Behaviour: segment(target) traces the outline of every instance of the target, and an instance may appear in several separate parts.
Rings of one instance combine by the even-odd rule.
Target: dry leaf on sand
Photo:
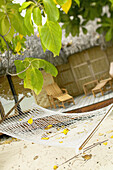
[[[45,127],[45,130],[47,130],[53,127],[51,126],[53,125],[47,125],[49,126]]]
[[[67,134],[69,131],[69,130],[67,127],[66,129],[64,129],[62,133],[64,133],[66,136]]]
[[[28,121],[29,124],[32,124],[33,123],[33,119],[31,117]]]
[[[107,142],[102,143],[105,145],[106,145],[109,143]]]
[[[40,139],[44,140],[48,140],[50,138],[48,137],[43,137]]]
[[[36,156],[32,159],[36,160],[38,157],[39,156]]]
[[[113,131],[113,130],[110,130],[105,133],[112,133]]]
[[[97,134],[100,136],[101,136],[105,135],[102,133]]]
[[[57,165],[54,165],[53,170],[55,170],[59,167]]]
[[[89,154],[82,156],[82,159],[83,157],[85,161],[91,159],[92,155],[92,154],[87,155]]]

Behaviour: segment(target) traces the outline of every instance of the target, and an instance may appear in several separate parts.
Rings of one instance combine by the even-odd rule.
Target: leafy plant
[[[25,88],[29,88],[33,90],[34,90],[37,95],[39,94],[42,88],[43,84],[43,77],[41,71],[39,70],[40,68],[44,69],[48,74],[49,72],[52,76],[56,76],[57,74],[58,73],[56,68],[50,63],[42,59],[32,58],[25,58],[23,61],[19,60],[15,60],[14,63],[15,63],[18,75],[21,79],[24,79],[24,86]]]

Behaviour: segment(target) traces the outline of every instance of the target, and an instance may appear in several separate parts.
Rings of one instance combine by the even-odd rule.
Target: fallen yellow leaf
[[[51,126],[53,125],[47,125],[49,126],[45,127],[45,130],[47,130],[53,127]]]
[[[59,167],[57,165],[54,165],[53,169],[55,170]]]
[[[63,143],[63,141],[59,141],[59,143]]]
[[[62,133],[64,133],[66,136],[67,134],[69,131],[69,130],[67,127],[66,129],[64,129]]]
[[[113,138],[113,134],[112,136],[109,138]]]
[[[32,124],[33,123],[33,119],[31,117],[28,121],[29,124]]]
[[[111,131],[107,131],[106,133],[112,133],[113,131],[113,130],[109,130]]]
[[[79,134],[84,133],[84,131],[83,131],[79,132],[76,133]]]
[[[99,136],[103,136],[104,134],[103,133],[99,133]]]
[[[50,138],[48,137],[43,137],[40,139],[44,140],[48,140]]]
[[[85,159],[83,160],[87,160],[91,159],[92,155],[93,154],[88,154],[90,155],[85,155],[81,157]]]
[[[22,119],[19,119],[19,121],[22,121]]]
[[[59,129],[61,128],[57,128],[57,131],[61,130]]]
[[[109,143],[105,142],[102,144],[106,145]]]

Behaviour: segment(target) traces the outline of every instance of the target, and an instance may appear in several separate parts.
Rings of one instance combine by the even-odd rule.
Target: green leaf
[[[88,20],[86,20],[82,22],[82,26],[85,26],[87,24]]]
[[[72,36],[77,36],[75,35],[79,36],[79,26],[77,25],[72,25],[71,32]]]
[[[11,42],[12,39],[14,34],[14,29],[11,24],[11,27],[8,19],[6,15],[5,17],[4,17],[1,19],[0,32],[2,35],[6,35],[5,38],[7,41]]]
[[[60,6],[64,5],[67,1],[68,0],[56,0],[56,1]]]
[[[0,12],[0,20],[6,15],[2,12]]]
[[[40,39],[42,47],[44,52],[46,51],[46,48],[42,42],[42,40]],[[41,28],[42,27],[38,27],[38,29],[40,37],[41,37],[41,32],[40,34]]]
[[[59,18],[59,13],[58,9],[53,1],[54,0],[43,0],[44,5],[45,9],[45,11],[47,15],[48,20],[53,21],[57,21]]]
[[[110,41],[112,38],[113,35],[112,32],[113,34],[112,30],[113,31],[111,27],[106,34],[105,37],[106,42],[107,41]]]
[[[96,30],[96,33],[97,31],[100,35],[103,31],[103,28],[102,27],[98,27]]]
[[[48,61],[41,59],[32,58],[32,63],[33,67],[39,68],[43,68],[46,72],[51,74],[52,76],[56,77],[58,73],[58,72],[55,66],[48,62]]]
[[[111,24],[109,23],[102,23],[102,27],[110,27]]]
[[[68,22],[70,19],[68,15],[66,14],[62,14],[60,17],[60,21],[63,22]]]
[[[41,72],[36,68],[34,67],[29,68],[26,72],[26,76],[24,80],[24,86],[25,88],[29,88],[33,90],[34,90],[34,92],[38,95],[40,92],[42,88],[43,84],[43,76]]]
[[[23,35],[26,35],[26,32],[27,30],[24,24],[24,18],[18,13],[20,12],[14,12],[16,13],[11,13],[9,16],[11,23],[17,32],[18,32]]]
[[[41,12],[39,8],[40,7],[37,7],[33,9],[33,19],[34,21],[37,26],[42,25],[42,17]]]
[[[82,27],[82,30],[84,34],[87,34],[87,29],[84,27]]]
[[[47,21],[49,22],[46,22],[44,26],[43,25],[40,31],[41,38],[42,42],[46,48],[54,53],[54,56],[59,55],[60,50],[61,48],[61,44],[62,32],[61,28],[57,22]]]
[[[18,11],[20,6],[19,2],[18,4],[8,3],[6,5],[7,9],[11,9],[16,10]]]
[[[20,13],[23,9],[27,9],[25,8],[32,4],[35,4],[31,1],[28,2],[24,2],[20,8],[19,7],[19,11]]]
[[[24,63],[28,62],[27,63],[26,67],[27,65],[28,67],[28,63],[31,63],[31,67],[34,67],[38,69],[42,68],[48,73],[53,74],[51,75],[56,77],[58,73],[58,72],[55,66],[47,61],[43,59],[33,58],[28,57],[30,58],[25,58]]]
[[[23,61],[19,60],[15,60],[14,63],[15,64],[17,73],[19,73],[27,68],[24,63]],[[26,75],[26,71],[18,75],[19,78],[24,79]],[[29,65],[29,64],[28,63],[28,65]]]
[[[111,3],[113,6],[113,0],[109,0]]]
[[[5,1],[3,0],[0,1],[0,6],[4,5],[5,3]]]
[[[7,16],[6,16],[2,18],[1,23],[1,28],[2,34],[3,36],[8,33],[10,26]]]
[[[28,29],[30,32],[34,34],[34,30],[33,25],[31,18],[32,11],[34,7],[33,5],[31,8],[27,9],[27,11],[24,19],[25,25]]]
[[[67,37],[71,31],[73,27],[71,22],[67,22],[65,25],[66,29],[65,36]]]
[[[80,1],[78,0],[74,0],[77,4],[80,8]]]

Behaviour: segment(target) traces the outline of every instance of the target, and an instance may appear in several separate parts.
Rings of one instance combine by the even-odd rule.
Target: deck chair
[[[101,92],[102,96],[105,94],[103,93],[109,90],[113,90],[112,84],[113,76],[113,62],[110,63],[110,68],[109,73],[110,77],[106,79],[100,81],[92,90],[93,96],[96,97],[96,95],[95,94],[99,92]],[[107,89],[106,86],[108,83],[110,86],[111,87]]]
[[[50,103],[51,108],[53,104],[54,108],[56,108],[55,100],[56,100],[59,107],[62,107],[62,105],[64,109],[65,108],[64,103],[66,102],[70,103],[68,102],[73,102],[73,104],[75,104],[74,100],[72,96],[68,94],[67,90],[63,88],[61,90],[59,87],[56,83],[52,83],[54,84],[51,84],[45,87],[45,89],[47,93],[48,99]]]

